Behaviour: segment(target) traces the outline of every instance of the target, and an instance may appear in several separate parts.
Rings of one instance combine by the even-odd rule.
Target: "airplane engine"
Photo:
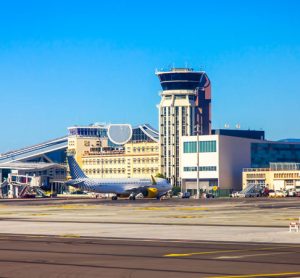
[[[148,188],[144,191],[146,192],[143,192],[144,197],[153,198],[157,197],[158,193],[158,192],[157,188]]]

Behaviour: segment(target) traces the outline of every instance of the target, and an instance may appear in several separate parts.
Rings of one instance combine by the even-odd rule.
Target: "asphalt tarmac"
[[[44,198],[22,199],[0,199],[0,203],[14,205],[30,206],[31,205],[35,206],[38,205],[44,205],[56,203],[73,204],[73,203],[80,204],[97,204],[99,203],[109,205],[140,204],[146,203],[147,204],[152,204],[165,206],[166,205],[183,205],[187,204],[189,205],[208,204],[238,204],[240,203],[252,205],[254,204],[263,206],[267,203],[273,205],[281,204],[285,207],[291,205],[300,204],[300,197],[280,198],[270,198],[266,197],[252,198],[217,198],[197,199],[189,198],[191,199],[174,198],[158,200],[155,198],[151,198],[137,199],[133,201],[126,198],[120,198],[116,201],[114,201],[109,198],[108,199],[75,196],[75,197]]]
[[[1,234],[0,239],[0,277],[111,277],[133,278],[138,277],[165,277],[188,277],[223,277],[300,277],[300,245],[240,243],[189,241],[176,241],[143,239],[75,238],[38,236],[8,235]]]
[[[255,208],[264,208],[268,209],[279,208],[300,208],[300,197],[282,198],[270,198],[266,197],[254,198],[226,198],[190,199],[175,198],[159,200],[146,198],[144,199],[128,200],[128,198],[120,198],[116,201],[112,201],[110,198],[106,199],[99,199],[87,197],[61,197],[59,198],[45,198],[23,199],[0,199],[0,205],[2,204],[14,206],[32,206],[60,204],[80,204],[95,205],[100,204],[110,206],[121,206],[132,205],[139,206],[145,204],[159,206],[182,206],[189,205],[187,206],[209,205],[233,205],[237,206],[241,205],[240,209]]]
[[[117,201],[98,199],[70,199],[1,200],[0,201],[0,277],[123,277],[156,277],[223,277],[300,277],[300,233],[288,233],[288,223],[299,220],[300,198],[271,199],[265,198],[233,199],[203,199],[199,200],[173,199],[159,201],[148,199],[132,201],[121,199]]]

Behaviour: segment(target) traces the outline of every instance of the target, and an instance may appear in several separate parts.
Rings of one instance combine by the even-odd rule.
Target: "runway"
[[[133,202],[121,199],[115,202],[110,200],[78,199],[6,200],[0,202],[0,277],[102,277],[141,278],[154,277],[217,277],[221,278],[238,277],[242,278],[261,277],[300,277],[300,233],[288,232],[288,223],[299,219],[300,202],[298,198],[277,199],[237,199],[191,200],[173,199],[160,201],[154,200],[137,200]]]
[[[34,236],[22,236],[0,235],[0,277],[115,277],[144,277],[170,277],[174,278],[179,277],[242,277],[300,277],[300,245],[236,243],[221,243],[201,241],[183,241],[120,239],[85,238]]]

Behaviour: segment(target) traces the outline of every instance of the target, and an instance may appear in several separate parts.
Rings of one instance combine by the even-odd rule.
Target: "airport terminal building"
[[[241,189],[241,173],[244,167],[250,167],[251,163],[251,144],[256,142],[258,143],[264,139],[264,133],[259,131],[252,131],[248,139],[245,133],[248,131],[223,130],[225,132],[217,132],[213,135],[193,136],[188,136],[182,137],[182,142],[180,151],[181,157],[181,162],[180,166],[182,183],[182,191],[189,191],[194,195],[197,190],[197,169],[199,172],[199,187],[201,191],[218,191],[218,195],[225,196],[229,195],[231,191]]]
[[[135,178],[155,176],[160,173],[159,152],[159,138],[158,133],[154,128],[147,124],[132,127],[128,124],[122,124],[106,125],[96,124],[89,126],[77,126],[69,127],[68,146],[68,152],[74,154],[76,160],[88,177],[95,178]]]
[[[66,179],[66,160],[67,140],[67,136],[65,136],[23,148],[1,154],[0,157],[0,184],[7,179],[9,175],[32,176],[40,177],[41,183],[42,186],[50,188],[52,186],[57,189]]]
[[[289,190],[296,190],[300,191],[300,163],[277,162],[275,163],[270,163],[269,167],[265,168],[247,168],[243,169],[243,189],[244,189],[252,185],[257,185],[261,187],[267,187],[272,190],[280,190],[280,191],[284,190],[288,191]]]
[[[238,191],[253,183],[266,184],[270,184],[268,176],[265,172],[266,165],[277,165],[273,162],[288,162],[293,164],[300,163],[300,143],[294,142],[282,142],[266,141],[264,138],[264,132],[260,131],[234,130],[225,130],[213,130],[214,135],[199,136],[198,141],[198,151],[197,148],[197,136],[188,136],[182,137],[182,142],[180,151],[181,157],[181,164],[180,166],[183,191],[190,191],[195,194],[197,187],[197,168],[199,172],[199,188],[203,191],[209,191],[216,190],[217,195],[222,196],[227,196],[233,191]],[[197,154],[198,153],[199,163],[197,166]],[[267,174],[272,172],[268,169]],[[293,184],[297,184],[294,179]],[[290,180],[286,183],[292,183]]]
[[[32,176],[37,180],[44,189],[52,189],[57,192],[61,192],[66,189],[64,184],[68,176],[66,156],[68,152],[74,155],[77,161],[88,177],[95,178],[118,178],[147,177],[154,176],[160,173],[159,152],[159,137],[158,133],[154,128],[147,124],[140,125],[135,127],[127,124],[116,124],[112,125],[98,124],[83,126],[73,126],[68,128],[69,135],[13,151],[8,152],[0,155],[0,186],[5,181],[14,179],[17,183],[24,180],[30,180]]]

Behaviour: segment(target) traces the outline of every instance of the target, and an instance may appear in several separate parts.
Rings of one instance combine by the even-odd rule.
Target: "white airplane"
[[[87,191],[99,193],[111,193],[115,194],[112,198],[112,200],[117,200],[118,196],[123,195],[129,195],[129,200],[135,200],[136,195],[142,193],[144,197],[155,198],[159,199],[163,196],[167,194],[172,188],[171,184],[165,179],[159,178],[154,179],[151,175],[151,179],[143,178],[144,179],[134,178],[106,179],[100,179],[88,178],[77,163],[73,156],[69,155],[67,156],[70,172],[70,174],[72,179],[67,181],[66,184],[80,189],[84,191]]]

